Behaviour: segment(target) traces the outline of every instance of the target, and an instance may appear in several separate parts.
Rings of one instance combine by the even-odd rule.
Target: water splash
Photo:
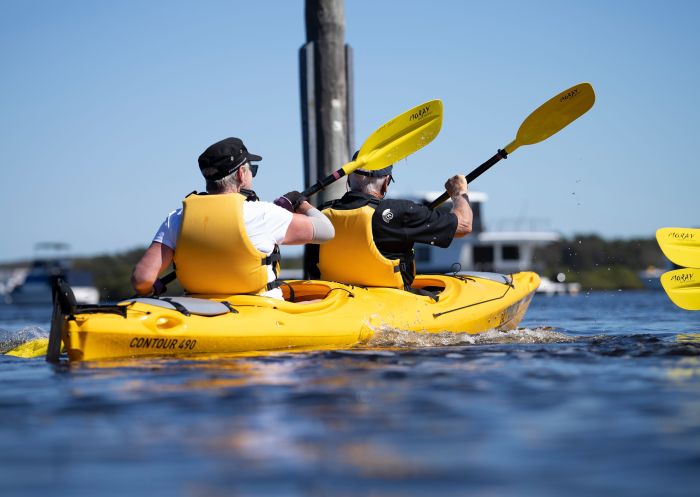
[[[430,333],[415,332],[395,329],[387,327],[376,329],[372,338],[368,341],[367,346],[372,347],[435,347],[494,344],[525,344],[566,343],[576,341],[574,337],[555,331],[551,328],[545,327],[532,329],[524,328],[507,331],[491,330],[477,334],[448,332]]]

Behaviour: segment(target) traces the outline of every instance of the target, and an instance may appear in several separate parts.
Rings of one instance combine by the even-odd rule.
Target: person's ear
[[[382,192],[385,196],[388,191],[389,184],[391,180],[391,176],[386,176],[382,185]]]

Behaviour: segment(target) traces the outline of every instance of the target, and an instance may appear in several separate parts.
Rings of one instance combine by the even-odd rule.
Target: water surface
[[[6,495],[187,495],[317,496],[510,495],[543,496],[579,495],[695,496],[700,482],[700,314],[679,310],[660,292],[616,292],[564,297],[536,296],[520,330],[510,333],[491,332],[481,336],[447,334],[431,337],[386,330],[366,349],[209,360],[130,360],[51,366],[41,360],[0,356],[0,480]],[[0,343],[47,334],[50,309],[0,306]]]

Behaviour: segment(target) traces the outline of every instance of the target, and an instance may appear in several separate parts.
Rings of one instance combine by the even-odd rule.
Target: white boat
[[[579,293],[581,289],[581,283],[565,283],[563,279],[556,281],[543,277],[541,279],[540,285],[537,290],[538,293],[543,293],[549,296],[558,295],[575,295]],[[558,276],[564,276],[562,272]]]
[[[670,270],[674,269],[673,265],[669,263],[667,267],[664,269],[651,266],[644,270],[637,273],[637,274],[645,289],[659,291],[663,289],[660,281],[661,275]]]
[[[52,304],[52,284],[54,279],[60,276],[71,285],[78,303],[85,304],[99,304],[99,290],[94,286],[92,276],[89,272],[72,269],[64,257],[50,256],[42,256],[34,259],[29,268],[24,270],[24,278],[15,282],[12,288],[7,292],[6,301],[11,304],[28,305],[39,305]],[[36,250],[62,251],[67,250],[68,246],[61,243],[46,242],[36,245]]]
[[[464,238],[454,240],[447,249],[417,243],[414,248],[417,272],[422,274],[431,273],[467,272],[472,271],[492,272],[508,274],[523,271],[541,272],[543,268],[534,261],[536,249],[560,240],[561,236],[558,232],[526,230],[518,231],[487,231],[483,218],[483,205],[488,199],[487,193],[470,191],[469,196],[474,216],[472,234]],[[581,286],[575,283],[553,282],[543,278],[547,283],[537,290],[548,294],[577,293]],[[427,204],[439,196],[441,192],[430,192],[414,196],[413,200]],[[449,211],[453,207],[449,200],[437,208]]]

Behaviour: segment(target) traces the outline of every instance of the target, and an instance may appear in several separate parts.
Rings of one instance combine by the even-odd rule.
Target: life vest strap
[[[280,250],[279,245],[276,244],[271,254],[262,260],[262,265],[269,265],[272,269],[275,279],[279,278],[279,271],[281,258],[281,254]]]
[[[291,286],[288,282],[281,280],[275,280],[279,282],[278,288],[280,286],[285,286],[288,288],[289,292],[289,299],[286,300],[290,302],[295,302],[295,292],[292,285]]]
[[[281,255],[279,251],[279,248],[276,246],[274,251],[268,256],[267,256],[261,260],[262,265],[273,265],[280,262],[281,260]]]
[[[246,201],[259,201],[259,198],[254,190],[241,188],[238,193],[244,196]],[[195,190],[187,194],[185,198],[186,198],[192,195],[211,195],[206,192],[199,192]]]
[[[336,208],[340,205],[342,205],[342,199],[334,199],[325,202],[317,208],[321,211],[328,208]],[[366,202],[360,206],[368,205],[374,209],[381,203],[382,199],[376,198],[377,197],[366,198]]]
[[[246,197],[246,201],[258,201],[260,200],[255,191],[253,190],[241,188],[238,192]]]

